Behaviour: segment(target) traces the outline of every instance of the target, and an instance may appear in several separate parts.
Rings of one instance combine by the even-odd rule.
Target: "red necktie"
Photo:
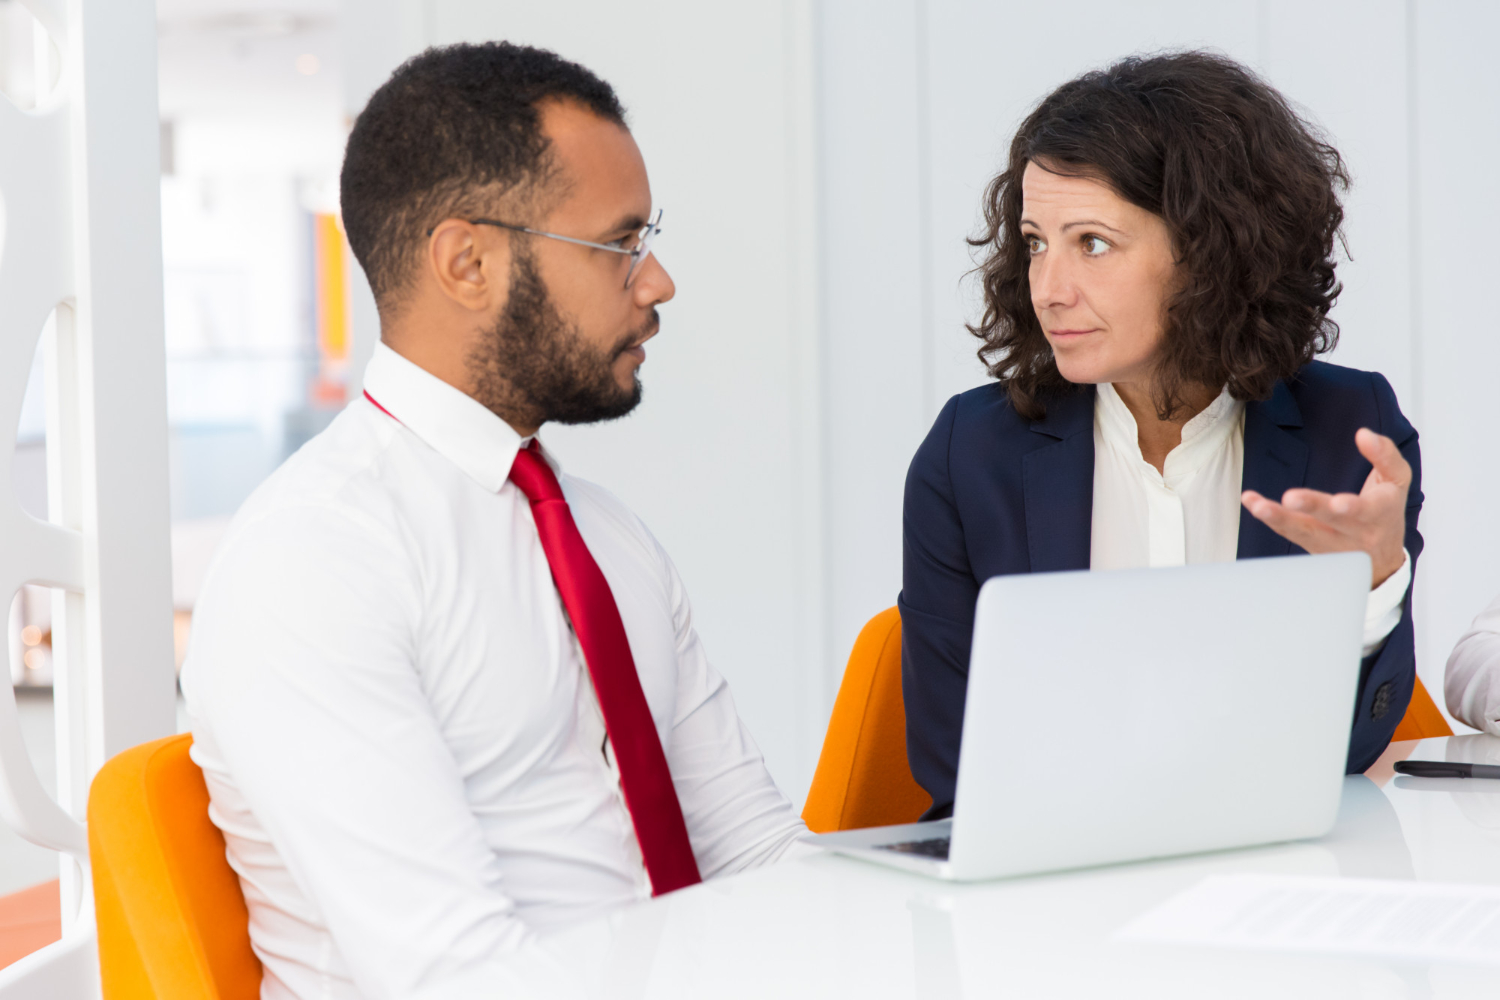
[[[606,578],[591,555],[575,523],[555,475],[533,440],[516,458],[509,477],[529,499],[540,540],[558,590],[580,644],[595,689],[620,776],[621,785],[655,896],[701,881],[668,765],[638,676],[623,623]]]

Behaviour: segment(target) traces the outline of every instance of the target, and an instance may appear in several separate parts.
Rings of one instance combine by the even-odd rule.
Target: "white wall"
[[[1500,198],[1493,175],[1500,160],[1500,81],[1482,55],[1500,35],[1500,6],[1485,2],[1449,3],[1423,1],[1416,6],[1408,40],[1416,73],[1414,139],[1409,151],[1415,171],[1411,234],[1415,349],[1408,377],[1417,385],[1427,501],[1422,524],[1429,550],[1418,579],[1420,666],[1430,688],[1440,680],[1447,653],[1481,607],[1500,592],[1500,410],[1500,325],[1493,302],[1498,267],[1488,252],[1487,234],[1500,232]]]
[[[911,2],[837,0],[820,5],[817,29],[822,256],[821,293],[825,361],[822,386],[826,428],[826,505],[828,641],[824,667],[836,678],[860,628],[871,616],[895,603],[901,576],[900,524],[906,466],[936,413],[933,386],[936,330],[932,290],[931,158],[925,141],[929,101],[920,9]]]
[[[1212,46],[1261,70],[1330,133],[1355,173],[1346,222],[1352,260],[1340,266],[1346,291],[1335,313],[1345,332],[1334,361],[1385,372],[1423,436],[1429,501],[1423,524],[1430,546],[1419,573],[1419,670],[1436,694],[1447,651],[1477,609],[1500,589],[1500,526],[1490,513],[1500,480],[1492,438],[1500,406],[1489,386],[1500,363],[1500,337],[1474,293],[1487,287],[1489,234],[1500,229],[1500,196],[1469,175],[1500,158],[1500,86],[1481,49],[1500,33],[1500,13],[1479,0],[1270,0],[1241,4],[1076,0],[1065,7],[979,0],[796,0],[710,5],[681,0],[540,4],[476,0],[377,0],[345,55],[353,112],[398,58],[427,43],[502,38],[547,46],[596,70],[622,93],[667,221],[659,255],[680,286],[645,368],[646,403],[618,425],[548,431],[570,467],[613,488],[646,519],[678,561],[698,609],[698,626],[783,786],[797,799],[804,794],[846,654],[863,622],[893,602],[900,585],[900,507],[906,464],[944,399],[985,379],[963,323],[978,316],[965,237],[979,226],[979,198],[1027,109],[1059,82],[1132,51]]]

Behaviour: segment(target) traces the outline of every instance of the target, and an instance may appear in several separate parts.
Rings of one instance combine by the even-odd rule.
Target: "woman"
[[[1360,685],[1347,765],[1350,773],[1366,769],[1386,747],[1411,695],[1415,667],[1408,583],[1421,546],[1418,439],[1384,377],[1313,360],[1335,345],[1339,328],[1327,315],[1339,292],[1333,254],[1343,214],[1337,192],[1349,182],[1339,154],[1294,113],[1280,94],[1235,62],[1208,53],[1128,59],[1065,84],[1042,101],[1014,136],[1007,167],[986,190],[981,276],[987,309],[979,326],[980,356],[997,381],[950,399],[911,464],[905,492],[902,615],[909,761],[916,779],[934,797],[929,819],[951,813],[975,601],[980,584],[995,574],[1176,565],[1307,552],[1366,550],[1373,566]],[[1063,725],[1087,725],[1090,714],[1110,711],[1081,691],[1073,704],[1023,706],[1024,710],[1055,713]]]

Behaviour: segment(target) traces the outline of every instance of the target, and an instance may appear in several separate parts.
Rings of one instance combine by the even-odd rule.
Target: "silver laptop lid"
[[[1322,835],[1332,826],[1339,798],[1358,678],[1370,562],[1364,553],[1262,559],[1165,569],[1018,575],[993,578],[982,587],[976,610],[950,859],[958,879],[1035,872]]]

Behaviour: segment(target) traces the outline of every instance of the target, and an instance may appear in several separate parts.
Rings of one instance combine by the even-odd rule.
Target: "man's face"
[[[642,260],[626,288],[631,257],[535,235],[510,233],[512,256],[508,299],[468,362],[476,383],[475,397],[495,409],[520,407],[538,425],[543,422],[584,423],[620,417],[634,408],[642,395],[637,371],[645,358],[644,344],[660,327],[655,307],[675,295],[674,283],[653,255]],[[539,230],[602,244],[632,245],[651,213],[650,185],[639,149],[627,130],[571,103],[549,102],[542,106],[542,127],[550,142],[554,170],[544,200],[551,208],[539,217],[507,220]]]

